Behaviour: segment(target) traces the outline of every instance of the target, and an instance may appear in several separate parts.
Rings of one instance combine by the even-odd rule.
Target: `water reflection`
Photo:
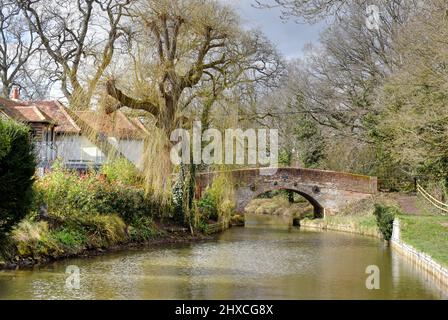
[[[215,241],[201,243],[168,245],[152,248],[133,250],[87,259],[76,259],[57,263],[32,271],[0,272],[0,299],[209,299],[430,299],[446,297],[416,270],[405,261],[393,255],[388,247],[374,239],[347,234],[330,232],[325,233],[300,231],[287,225],[280,227],[271,219],[267,223],[276,228],[266,228],[266,222],[249,221],[249,228],[233,228],[218,236]],[[366,275],[365,270],[368,265],[379,265],[381,272],[381,290],[367,290],[365,286]],[[65,288],[65,268],[69,265],[78,265],[81,270],[81,286],[79,290]]]

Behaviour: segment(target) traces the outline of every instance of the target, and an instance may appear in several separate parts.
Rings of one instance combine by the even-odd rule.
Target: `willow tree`
[[[184,1],[159,1],[151,0],[140,4],[135,16],[137,39],[130,48],[128,54],[132,62],[131,66],[126,66],[125,71],[108,81],[106,87],[109,98],[105,111],[111,113],[123,107],[140,110],[154,117],[158,133],[158,137],[164,141],[158,144],[159,150],[153,149],[146,153],[148,159],[145,170],[155,189],[170,185],[167,178],[171,170],[168,148],[170,147],[169,137],[172,131],[185,123],[185,119],[191,120],[194,105],[202,110],[198,112],[205,122],[209,121],[211,107],[222,95],[225,91],[247,83],[264,81],[281,73],[281,61],[271,44],[258,32],[243,30],[238,17],[233,9],[217,1],[190,0]],[[159,179],[149,172],[164,177]],[[150,145],[157,144],[153,138]]]

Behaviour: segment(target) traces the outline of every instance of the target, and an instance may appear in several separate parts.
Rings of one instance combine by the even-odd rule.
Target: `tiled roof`
[[[0,107],[1,111],[9,117],[19,121],[30,123],[56,123],[45,112],[41,110],[36,106],[27,102],[7,99],[0,97]]]
[[[63,105],[57,101],[37,101],[33,103],[43,112],[53,119],[57,123],[57,127],[55,128],[55,132],[60,133],[78,133],[82,130],[80,128],[68,113]]]
[[[11,107],[9,108],[13,110],[19,114],[26,122],[33,123],[56,123],[47,115],[36,106],[34,105],[30,105],[26,106],[17,106]]]
[[[110,137],[123,138],[142,138],[148,131],[141,121],[137,118],[129,118],[119,110],[109,115],[103,114],[93,111],[88,111],[68,112],[66,108],[60,102],[47,100],[29,102],[5,99],[0,97],[0,110],[8,116],[19,121],[30,123],[52,123],[56,125],[55,132],[60,133],[75,133],[77,134],[81,132],[81,125],[75,121],[75,114],[82,121],[97,132],[102,133]]]
[[[110,137],[123,138],[143,138],[145,134],[145,130],[141,128],[142,124],[138,125],[132,120],[125,116],[122,112],[118,110],[111,114],[100,114],[96,112],[92,111],[79,111],[75,114],[90,127],[96,131]]]
[[[12,107],[22,104],[21,102],[7,99],[0,97],[0,110],[9,117],[17,120],[26,122],[26,119]]]
[[[0,107],[11,107],[19,105],[26,105],[26,103],[22,101],[12,100],[1,97],[0,98]]]

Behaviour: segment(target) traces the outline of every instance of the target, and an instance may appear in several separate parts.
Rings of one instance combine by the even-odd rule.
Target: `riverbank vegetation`
[[[390,241],[392,236],[393,228],[393,224],[394,220],[400,211],[397,207],[391,206],[386,206],[376,203],[374,209],[373,215],[375,216],[377,225],[379,230],[386,241]]]
[[[167,232],[167,226],[177,226],[172,216],[172,206],[161,202],[144,191],[139,172],[121,160],[107,164],[101,172],[91,171],[81,175],[76,172],[67,171],[57,163],[44,177],[36,179],[32,189],[32,200],[29,211],[24,211],[26,215],[16,216],[16,224],[6,235],[0,255],[4,261],[10,264],[28,265],[66,257],[79,255],[133,243],[167,240],[174,238],[191,238],[190,233],[174,235]],[[215,201],[221,214],[220,201]]]
[[[326,230],[336,230],[356,233],[369,236],[382,237],[375,216],[374,217],[375,205],[379,204],[386,205],[392,205],[394,201],[382,195],[377,195],[351,204],[343,209],[339,214],[334,216],[328,215],[323,219],[306,218],[300,221],[301,226],[321,229]]]

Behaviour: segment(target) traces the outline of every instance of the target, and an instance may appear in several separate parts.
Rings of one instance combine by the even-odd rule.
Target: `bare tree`
[[[423,2],[419,0],[332,0],[255,0],[254,7],[266,9],[273,8],[281,8],[281,19],[293,19],[297,22],[315,22],[322,19],[337,20],[342,18],[351,11],[351,8],[358,6],[362,7],[365,13],[368,6],[373,5],[377,5],[380,9],[382,13],[391,14],[390,8],[394,11],[403,6],[404,2],[409,6],[417,7]]]
[[[30,78],[30,74],[26,72],[25,67],[33,55],[39,50],[40,42],[36,34],[20,10],[16,3],[6,0],[0,0],[0,76],[2,89],[1,93],[4,97],[8,97],[13,86],[26,87],[26,83]]]
[[[365,5],[363,1],[352,1],[351,6],[346,8],[344,15],[334,22],[322,33],[319,46],[310,46],[305,63],[300,66],[301,70],[297,75],[297,89],[304,98],[304,103],[300,104],[298,112],[307,112],[318,124],[331,128],[334,134],[354,136],[362,142],[368,142],[365,134],[371,125],[371,118],[381,111],[375,103],[376,91],[400,63],[400,56],[395,51],[394,42],[400,29],[413,13],[415,8],[411,2],[405,0],[385,2],[381,1],[373,2],[379,5],[382,13],[381,18],[381,27],[377,30],[367,28],[365,21]]]
[[[271,8],[278,7],[282,8],[282,12],[281,19],[288,19],[293,18],[299,21],[304,20],[311,21],[315,21],[326,17],[339,15],[346,7],[354,1],[352,0],[255,0],[255,7],[262,8]]]
[[[61,84],[61,89],[63,93],[73,107],[88,108],[98,83],[112,60],[117,39],[121,37],[127,31],[120,25],[132,0],[78,0],[74,1],[54,0],[17,0],[29,22],[35,29],[41,40],[46,53],[54,65],[53,74]]]

